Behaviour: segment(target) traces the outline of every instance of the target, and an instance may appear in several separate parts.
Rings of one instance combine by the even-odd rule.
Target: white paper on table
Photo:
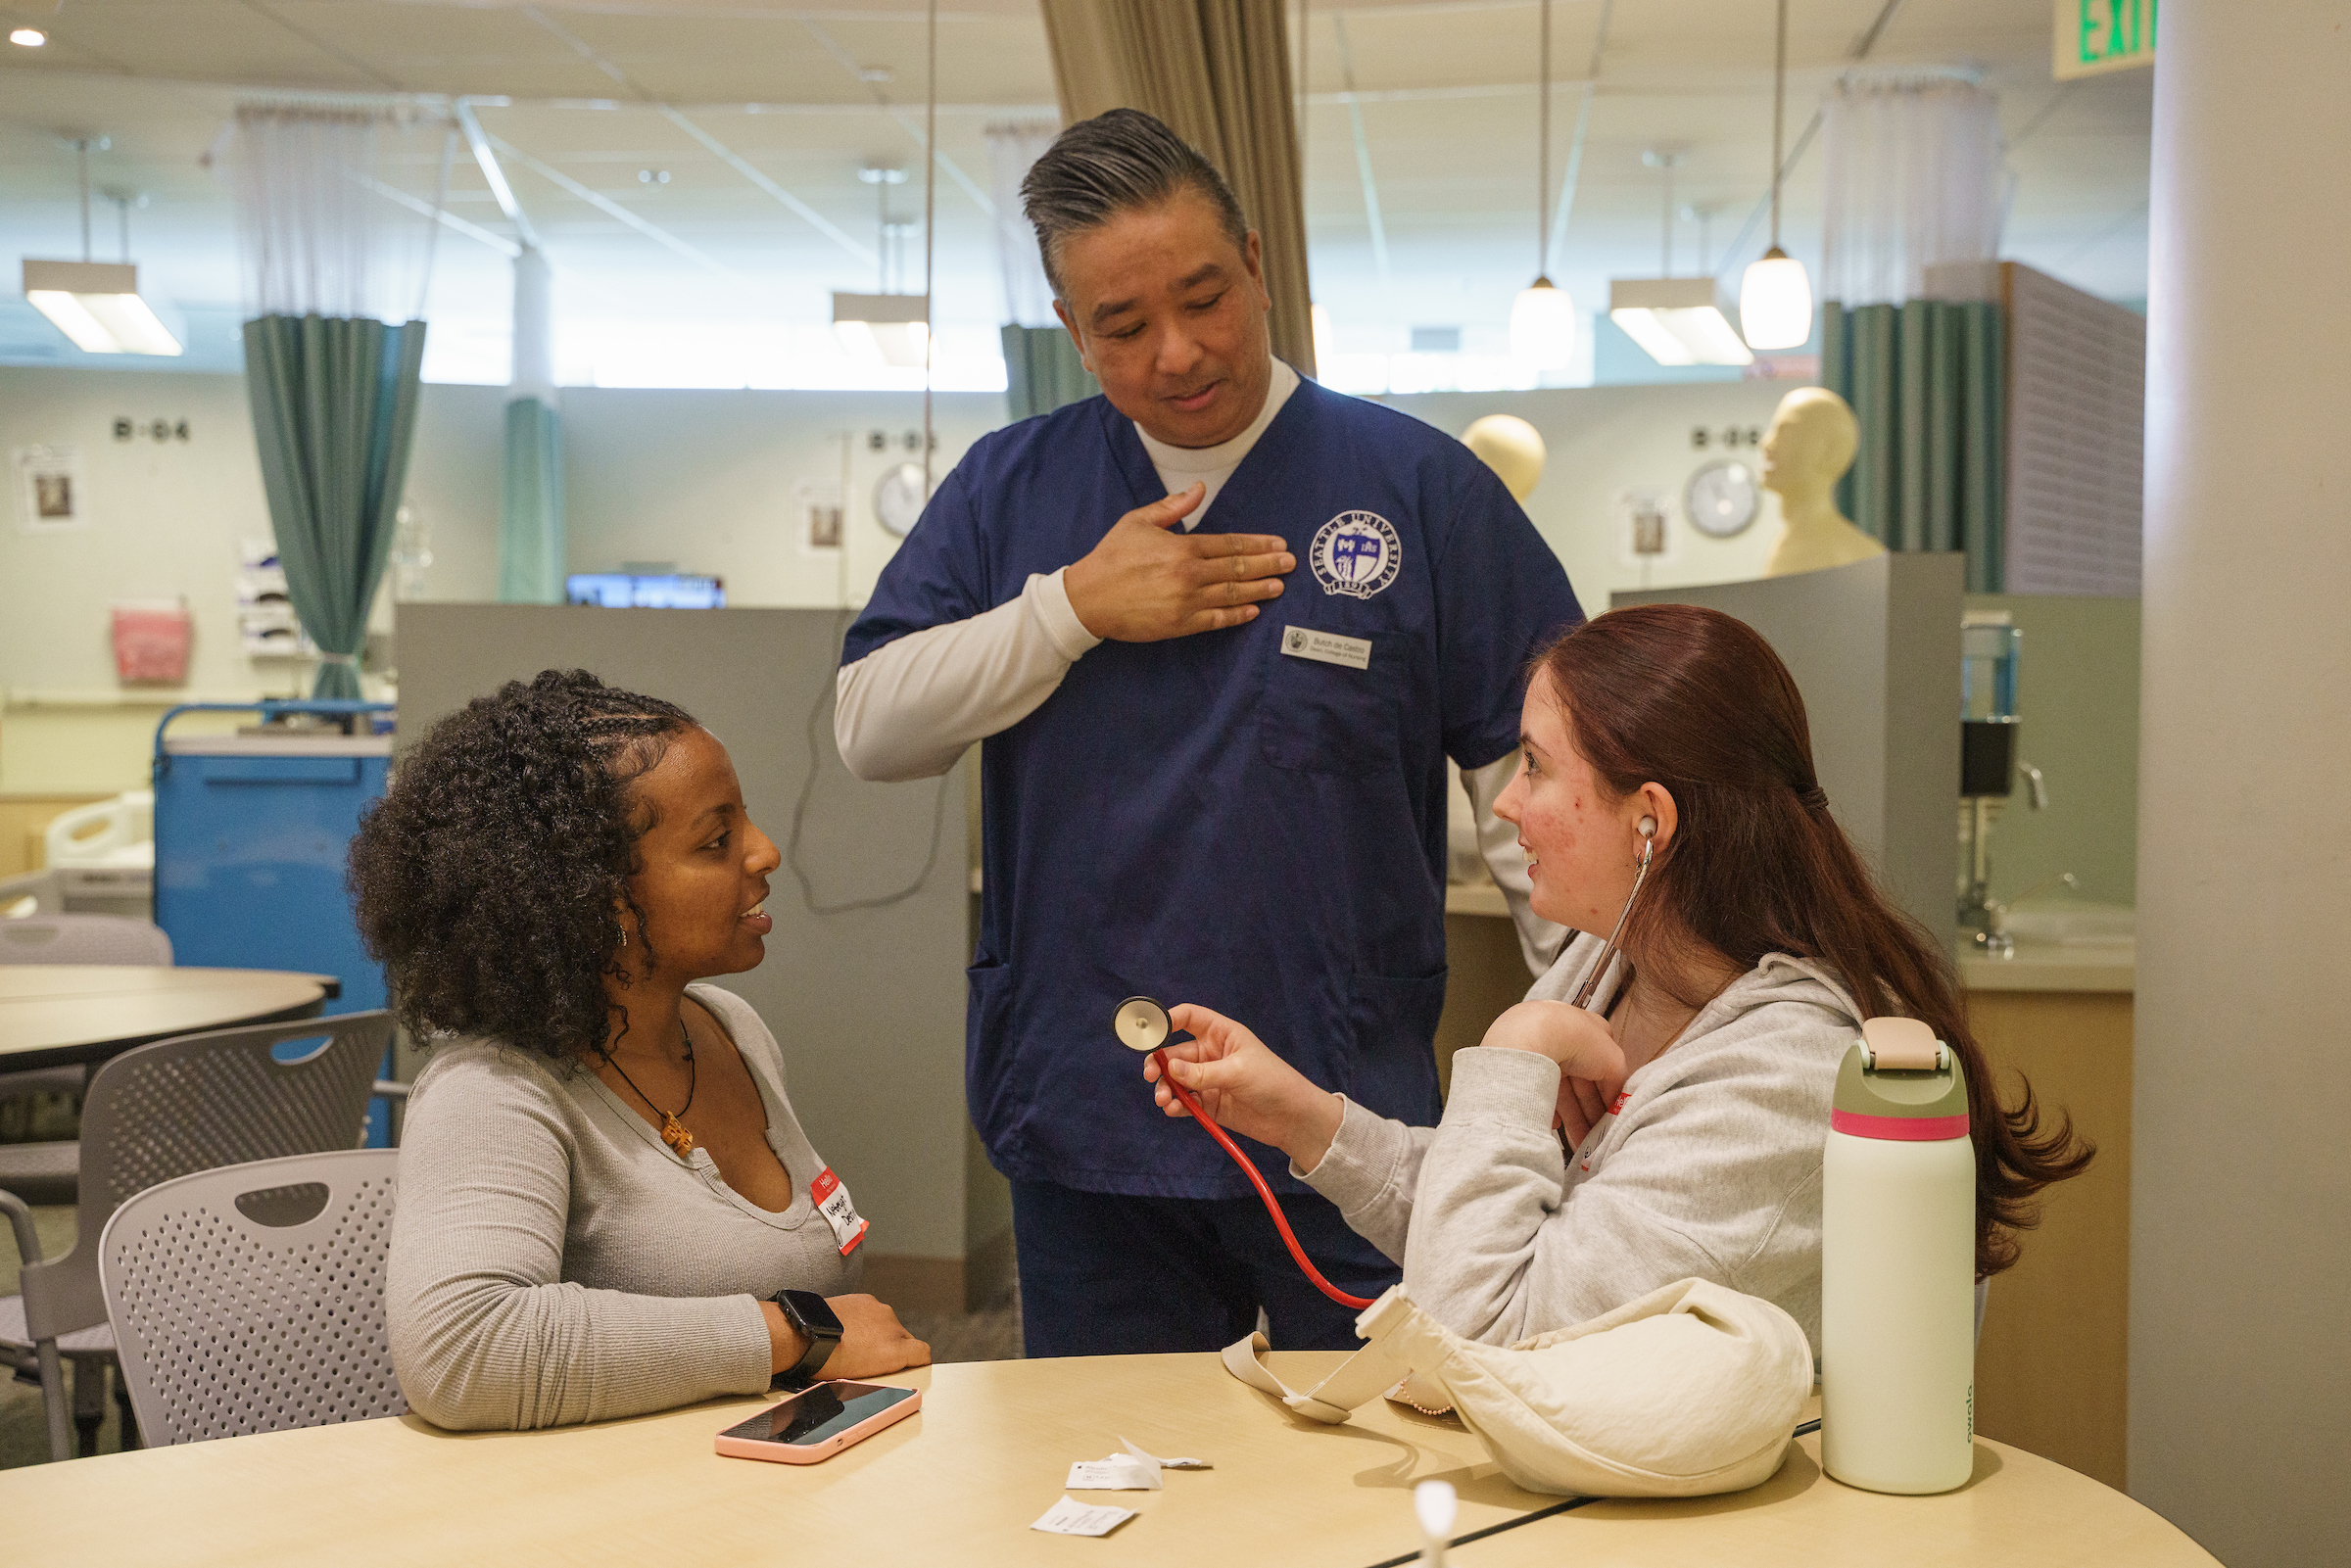
[[[1128,1453],[1155,1466],[1172,1469],[1208,1469],[1213,1467],[1209,1462],[1195,1457],[1180,1456],[1175,1457],[1161,1457],[1150,1454],[1132,1442],[1122,1437],[1121,1442]]]
[[[1152,1454],[1128,1439],[1121,1438],[1126,1451],[1100,1459],[1074,1462],[1065,1485],[1071,1490],[1163,1490],[1162,1468],[1194,1469],[1211,1468],[1205,1461],[1189,1457],[1162,1458]]]
[[[1154,1491],[1164,1489],[1159,1466],[1149,1464],[1129,1454],[1119,1453],[1101,1459],[1073,1462],[1064,1486],[1071,1490],[1139,1490]]]
[[[1106,1535],[1135,1515],[1134,1511],[1110,1505],[1086,1505],[1065,1496],[1030,1527],[1033,1530],[1064,1535],[1099,1537]]]

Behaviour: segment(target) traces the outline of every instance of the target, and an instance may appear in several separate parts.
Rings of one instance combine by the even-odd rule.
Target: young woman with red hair
[[[2044,1128],[2028,1084],[2004,1105],[1992,1066],[1968,1027],[1948,959],[1926,930],[1889,903],[1833,817],[1815,775],[1806,715],[1793,678],[1760,635],[1726,614],[1688,605],[1617,609],[1571,631],[1539,658],[1522,710],[1522,769],[1496,805],[1531,855],[1535,911],[1579,932],[1520,1003],[1454,1060],[1450,1099],[1437,1128],[1407,1127],[1313,1085],[1240,1023],[1195,1005],[1175,1009],[1173,1022],[1195,1038],[1168,1049],[1174,1075],[1225,1126],[1282,1149],[1296,1173],[1337,1204],[1351,1225],[1401,1263],[1413,1299],[1461,1333],[1502,1344],[1585,1320],[1668,1282],[1695,1275],[1778,1303],[1818,1342],[1823,1148],[1837,1069],[1865,1018],[1897,1013],[1923,1020],[1957,1053],[1966,1073],[1977,1161],[1977,1273],[1986,1277],[2012,1264],[2041,1187],[2080,1172],[2093,1153],[2063,1118]],[[1592,973],[1621,920],[1620,953]],[[1163,1083],[1156,1093],[1170,1116],[1185,1115]]]

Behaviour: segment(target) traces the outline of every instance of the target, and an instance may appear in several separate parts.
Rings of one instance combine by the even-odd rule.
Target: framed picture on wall
[[[87,526],[88,500],[82,475],[78,447],[49,445],[19,449],[12,454],[17,481],[19,532],[28,534],[62,532]]]
[[[838,483],[805,482],[795,487],[798,543],[803,553],[820,554],[840,550],[842,542],[843,506],[841,489]]]
[[[1614,502],[1616,554],[1619,565],[1643,568],[1673,562],[1679,556],[1680,536],[1664,494],[1650,489],[1629,489],[1619,493]]]

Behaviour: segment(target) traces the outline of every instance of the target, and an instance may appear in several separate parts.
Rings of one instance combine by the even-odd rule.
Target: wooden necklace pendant
[[[679,1033],[684,1062],[689,1069],[689,1088],[686,1102],[677,1113],[665,1112],[639,1088],[607,1049],[602,1050],[603,1060],[620,1075],[624,1083],[656,1115],[663,1118],[658,1134],[682,1162],[689,1157],[696,1144],[696,1137],[679,1119],[691,1108],[698,1082],[698,1072],[691,1037],[681,1014],[679,1021]]]

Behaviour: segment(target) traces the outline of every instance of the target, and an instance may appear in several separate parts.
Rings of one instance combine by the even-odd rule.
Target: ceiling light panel
[[[24,297],[68,335],[84,352],[96,354],[129,354],[177,356],[183,347],[139,295],[135,264],[27,260],[23,262]]]
[[[1611,285],[1609,318],[1662,365],[1746,365],[1753,356],[1721,309],[1714,280],[1709,277],[1617,280]]]

